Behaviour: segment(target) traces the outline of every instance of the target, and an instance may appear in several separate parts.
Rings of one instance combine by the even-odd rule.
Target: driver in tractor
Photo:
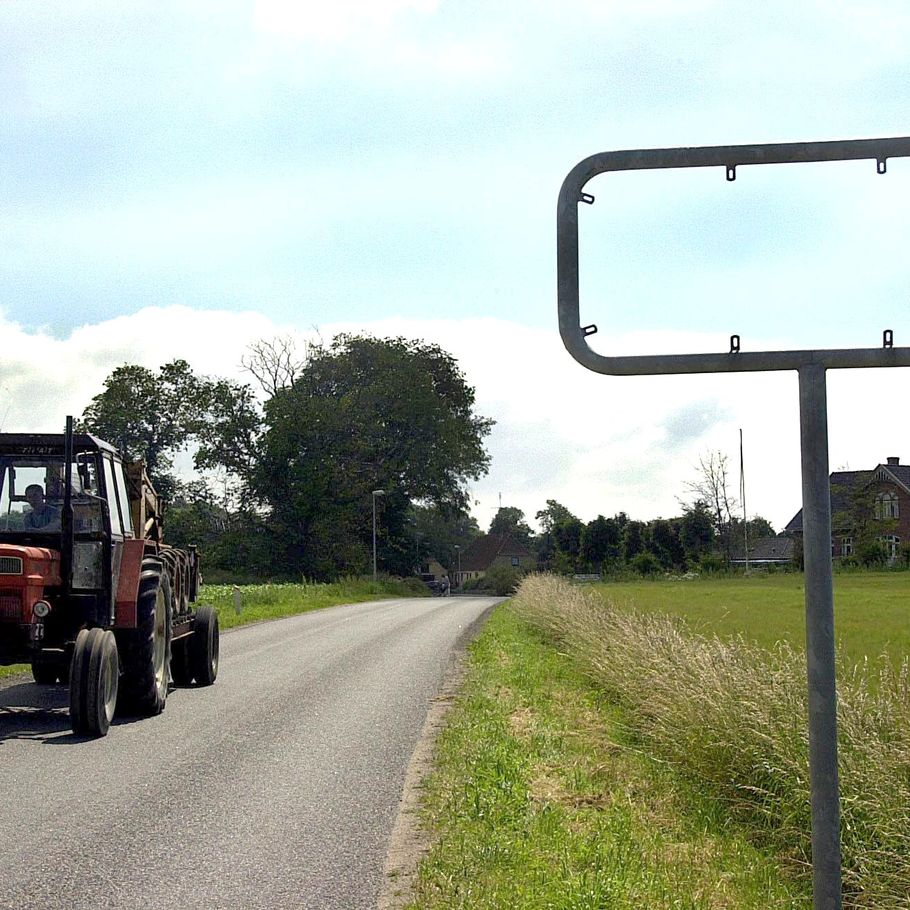
[[[46,529],[50,530],[60,528],[60,514],[57,509],[47,504],[43,488],[38,484],[30,484],[25,491],[25,498],[32,510],[24,515],[23,521],[25,528],[38,529]]]

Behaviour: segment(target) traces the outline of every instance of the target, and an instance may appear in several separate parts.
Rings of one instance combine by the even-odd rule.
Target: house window
[[[875,517],[879,520],[885,520],[899,517],[898,497],[893,493],[881,493],[876,496],[875,505]]]
[[[900,542],[900,538],[895,535],[886,535],[879,538],[885,550],[888,559],[891,563],[896,560],[899,554]]]
[[[511,564],[514,568],[519,566],[519,557],[515,556],[511,556]]]
[[[845,557],[852,556],[854,552],[854,541],[853,537],[843,537],[841,540],[841,555]]]

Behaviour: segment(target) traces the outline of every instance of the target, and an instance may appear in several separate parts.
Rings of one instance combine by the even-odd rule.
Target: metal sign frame
[[[910,366],[910,348],[894,348],[892,330],[884,330],[882,348],[741,352],[739,335],[732,335],[728,353],[661,355],[604,356],[592,351],[585,339],[597,331],[596,325],[580,325],[579,278],[578,204],[593,204],[595,198],[583,189],[594,176],[613,171],[723,167],[728,181],[735,180],[737,167],[765,164],[818,162],[874,159],[877,174],[886,174],[888,158],[910,157],[910,137],[801,143],[631,150],[600,153],[580,161],[566,176],[559,194],[557,216],[558,313],[561,339],[572,356],[587,369],[607,375],[634,375],[797,370],[799,384],[809,728],[809,763],[811,790],[813,892],[815,910],[841,910],[842,900],[833,599],[826,375],[828,369]]]

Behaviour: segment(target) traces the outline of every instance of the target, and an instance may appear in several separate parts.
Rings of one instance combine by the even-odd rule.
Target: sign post
[[[910,157],[910,137],[896,138],[826,142],[635,150],[600,153],[583,160],[568,173],[559,192],[557,219],[558,313],[561,338],[572,356],[589,370],[610,375],[639,375],[796,370],[799,386],[804,541],[810,783],[811,791],[813,892],[815,910],[841,910],[842,906],[833,593],[827,415],[826,370],[831,369],[910,366],[910,348],[894,348],[892,330],[884,330],[882,348],[741,352],[739,335],[732,335],[727,353],[612,356],[599,355],[590,349],[586,339],[597,331],[596,325],[580,326],[578,204],[594,204],[594,197],[583,189],[592,177],[612,171],[723,166],[728,181],[734,181],[738,166],[875,159],[877,174],[886,174],[888,158]]]

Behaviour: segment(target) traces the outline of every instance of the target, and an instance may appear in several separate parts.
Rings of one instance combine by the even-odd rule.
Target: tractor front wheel
[[[137,628],[121,634],[121,646],[123,665],[123,680],[120,688],[121,698],[120,707],[126,711],[146,716],[152,716],[161,713],[165,706],[170,678],[172,617],[173,607],[170,583],[164,567],[157,559],[145,559],[142,564],[137,601]]]
[[[119,661],[116,641],[112,632],[98,628],[80,630],[75,643],[70,672],[70,714],[72,730],[76,735],[105,736],[113,719],[117,702],[119,675]]]

